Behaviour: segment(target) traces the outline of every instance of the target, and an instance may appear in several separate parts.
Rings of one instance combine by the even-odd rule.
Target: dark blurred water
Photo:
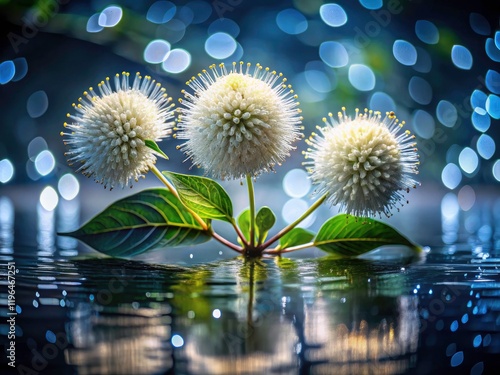
[[[435,374],[440,372],[475,375],[496,373],[500,349],[500,292],[499,223],[494,199],[486,199],[487,204],[478,203],[465,213],[448,194],[440,203],[434,196],[433,205],[415,204],[421,208],[391,223],[422,223],[410,235],[429,247],[424,255],[416,258],[394,249],[375,252],[365,259],[335,259],[315,250],[287,258],[276,258],[251,261],[233,257],[210,242],[197,248],[164,250],[133,260],[102,258],[70,239],[54,235],[57,227],[78,225],[80,207],[63,201],[56,211],[24,207],[13,192],[1,197],[0,234],[0,317],[2,373],[35,374]],[[15,371],[7,366],[9,320],[15,316]],[[15,304],[8,305],[8,266],[15,271]]]

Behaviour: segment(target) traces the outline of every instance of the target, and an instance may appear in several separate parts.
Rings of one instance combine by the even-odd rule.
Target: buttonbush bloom
[[[257,64],[252,71],[251,64],[232,63],[232,68],[228,69],[223,64],[210,66],[210,71],[204,70],[186,83],[194,93],[183,91],[186,100],[180,102],[185,106],[181,111],[176,137],[187,140],[179,147],[192,160],[194,165],[200,166],[216,178],[240,178],[246,175],[256,176],[262,172],[272,171],[276,164],[281,164],[294,148],[292,144],[302,136],[300,126],[302,119],[296,95],[281,74]]]
[[[112,189],[115,185],[128,186],[132,179],[136,181],[148,171],[156,161],[154,151],[144,144],[146,140],[160,141],[169,135],[174,125],[174,105],[163,87],[149,76],[142,77],[137,73],[131,87],[128,72],[123,72],[120,77],[117,73],[114,79],[114,91],[108,78],[98,84],[99,95],[91,88],[83,93],[83,98],[78,98],[78,104],[72,104],[77,114],[67,116],[72,122],[63,124],[70,132],[61,132],[69,149],[66,155],[70,165],[76,164],[77,170],[107,187]]]
[[[306,165],[314,183],[319,185],[318,192],[329,194],[327,199],[331,204],[338,205],[342,211],[358,216],[390,215],[391,211],[404,199],[404,192],[418,185],[411,175],[417,174],[419,162],[414,136],[407,130],[401,132],[404,122],[398,122],[393,112],[387,113],[383,120],[380,112],[366,110],[360,114],[358,109],[354,118],[347,116],[343,107],[343,112],[339,112],[337,121],[329,113],[329,120],[323,119],[325,126],[319,129],[321,134],[313,134],[307,141],[310,147],[305,153]]]

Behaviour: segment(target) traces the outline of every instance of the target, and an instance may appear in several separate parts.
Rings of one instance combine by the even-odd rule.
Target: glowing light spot
[[[184,340],[181,336],[176,334],[177,335],[173,335],[171,339],[172,346],[173,346],[177,348],[182,347],[184,344]]]
[[[54,188],[50,187],[52,186],[47,186],[42,192],[40,196],[40,203],[43,208],[48,211],[52,211],[57,207],[59,199],[57,193]]]
[[[478,167],[479,163],[479,159],[475,151],[468,147],[465,147],[462,151],[459,156],[459,164],[461,168],[465,173],[469,174],[473,174],[476,170]]]
[[[491,27],[487,19],[482,15],[478,13],[470,13],[469,17],[469,21],[470,25],[474,32],[475,32],[480,35],[486,35],[484,36],[490,35],[491,31]]]
[[[99,25],[99,21],[100,13],[96,13],[89,17],[89,18],[87,22],[86,29],[87,32],[92,33],[96,33],[101,31],[105,28]]]
[[[148,10],[146,17],[148,21],[157,24],[162,24],[167,22],[171,20],[174,16],[176,12],[176,6],[172,2],[166,1],[158,1],[153,3]]]
[[[304,71],[306,80],[311,87],[315,90],[321,93],[327,93],[331,91],[332,87],[329,77],[324,72],[319,70],[308,69]]]
[[[307,30],[308,24],[307,20],[302,13],[294,9],[291,8],[280,11],[276,17],[276,22],[279,28],[284,32],[288,34],[294,35],[302,33]]]
[[[423,110],[418,110],[414,112],[413,121],[413,127],[416,134],[425,139],[429,139],[433,137],[435,130],[435,122],[433,117],[427,112]]]
[[[492,168],[492,173],[495,179],[500,182],[500,159],[494,163],[494,164]]]
[[[441,100],[438,104],[436,108],[436,116],[439,121],[445,126],[450,128],[454,126],[458,118],[458,113],[456,107],[451,103],[449,101]]]
[[[64,175],[59,179],[58,184],[58,189],[60,196],[66,200],[70,200],[74,199],[78,195],[80,187],[79,182],[73,174],[68,173]]]
[[[437,44],[439,40],[439,32],[437,27],[432,22],[425,20],[418,20],[415,25],[415,32],[418,38],[423,42],[429,44]]]
[[[15,66],[15,73],[12,79],[11,80],[12,82],[16,82],[20,80],[25,77],[28,71],[28,66],[27,61],[25,58],[21,57],[22,58],[16,58],[12,60]],[[1,77],[1,72],[0,75]]]
[[[479,347],[481,345],[482,341],[482,336],[479,334],[475,336],[473,340],[473,346],[475,347]]]
[[[470,99],[471,105],[474,109],[478,107],[481,108],[485,109],[486,102],[487,96],[485,93],[480,90],[475,89],[473,92]]]
[[[27,101],[27,110],[29,115],[33,118],[37,118],[41,116],[45,113],[48,108],[48,99],[47,95],[44,90],[39,90],[30,95]]]
[[[471,186],[467,185],[464,185],[459,191],[458,196],[458,200],[460,207],[463,211],[467,211],[471,209],[474,205],[476,199],[476,195],[474,190]],[[463,320],[462,323],[466,323]]]
[[[205,50],[212,58],[219,59],[223,59],[227,58],[233,54],[237,48],[237,44],[234,38],[230,34],[219,32],[212,35],[206,40],[205,45]]]
[[[496,71],[492,70],[488,70],[486,76],[485,80],[486,86],[489,90],[495,94],[500,94],[500,74]]]
[[[471,53],[466,47],[459,45],[453,45],[451,53],[451,58],[454,65],[458,68],[465,70],[470,70],[472,66],[473,62],[473,58]]]
[[[496,95],[492,94],[490,94],[486,100],[485,104],[485,108],[488,113],[492,118],[496,119],[500,119],[500,97]]]
[[[472,366],[472,367],[470,371],[470,375],[482,375],[484,370],[484,364],[483,362],[479,362]]]
[[[181,21],[177,19],[173,19],[165,24],[158,26],[156,36],[161,39],[168,40],[172,44],[179,42],[184,37],[186,30],[186,25]]]
[[[55,166],[55,159],[52,153],[48,150],[44,150],[36,157],[34,162],[36,171],[42,176],[45,176],[52,172]]]
[[[322,61],[331,67],[338,68],[342,67],[347,65],[349,60],[347,51],[344,46],[340,43],[335,41],[327,41],[320,44],[319,54]]]
[[[478,139],[477,142],[476,147],[479,154],[483,159],[489,160],[494,154],[496,150],[496,147],[495,142],[493,138],[486,134],[482,134]]]
[[[301,198],[305,196],[309,191],[311,187],[311,182],[306,171],[302,169],[292,169],[286,174],[283,180],[283,189],[287,195],[293,198]]]
[[[387,94],[379,91],[372,94],[370,99],[369,102],[369,108],[376,108],[383,113],[387,112],[396,111],[396,105],[393,99]]]
[[[161,39],[157,39],[150,42],[146,47],[144,51],[144,59],[146,62],[154,64],[161,63],[166,60],[170,51],[170,43]]]
[[[478,106],[474,111],[471,116],[471,121],[476,130],[483,132],[487,131],[489,128],[491,123],[491,119],[489,115],[483,110],[480,111],[480,109]]]
[[[320,7],[319,13],[322,20],[329,26],[334,27],[338,27],[343,25],[347,22],[348,18],[346,13],[344,9],[339,5],[334,3],[325,4]]]
[[[47,330],[45,336],[47,341],[51,343],[55,343],[56,341],[56,335],[51,330]]]
[[[4,160],[0,160],[0,183],[4,183],[4,184],[8,182],[13,178],[14,172],[14,167],[12,163],[11,163],[9,159],[2,159]]]
[[[455,353],[452,357],[450,363],[451,367],[456,367],[462,364],[464,357],[463,351],[462,351]]]
[[[383,5],[383,1],[381,0],[359,0],[361,5],[367,9],[374,10],[381,8]]]
[[[187,24],[191,23],[195,24],[199,24],[205,22],[209,18],[212,13],[212,2],[208,2],[203,0],[195,0],[197,1],[192,1],[187,4],[182,10],[186,11],[188,8],[191,12],[192,21],[188,22],[184,22]]]
[[[162,68],[167,72],[176,74],[184,71],[190,66],[191,62],[191,57],[190,53],[183,49],[173,49],[168,55],[166,59],[162,64]]]
[[[413,76],[410,80],[409,85],[409,91],[410,95],[414,101],[420,104],[425,105],[430,103],[432,99],[433,94],[431,85],[423,78],[417,76]]]
[[[368,66],[361,64],[352,64],[349,68],[348,74],[348,78],[353,87],[360,91],[368,91],[372,90],[375,86],[376,82],[375,76],[372,70]]]
[[[441,174],[441,178],[444,185],[446,187],[451,190],[452,190],[459,186],[460,183],[462,179],[462,174],[460,170],[457,165],[453,163],[448,163],[443,169]]]
[[[29,144],[27,150],[29,159],[33,161],[35,160],[36,156],[43,151],[48,149],[48,147],[47,143],[43,137],[35,137]]]
[[[282,216],[286,223],[291,223],[300,217],[303,212],[307,209],[309,205],[307,201],[302,199],[294,198],[287,201],[284,205],[281,212]],[[313,224],[316,218],[316,213],[314,213],[299,224],[299,228],[300,227],[306,228]]]
[[[417,60],[417,52],[414,46],[410,43],[404,40],[396,40],[393,45],[393,54],[397,61],[402,64],[407,66],[411,66],[415,64]]]
[[[490,59],[496,62],[500,62],[500,48],[497,47],[493,39],[488,37],[485,43],[485,49],[486,53]]]
[[[417,52],[417,60],[415,64],[413,65],[413,69],[421,73],[427,73],[431,71],[432,67],[432,61],[430,55],[425,49],[418,47],[416,48]]]
[[[122,8],[118,6],[113,5],[104,9],[100,14],[98,20],[98,25],[102,27],[113,27],[117,25],[120,21],[122,17],[123,13]]]
[[[208,28],[208,33],[209,35],[213,34],[217,32],[223,32],[228,34],[235,38],[239,35],[240,31],[239,25],[234,21],[228,18],[221,18],[212,22]]]
[[[212,313],[212,315],[215,319],[219,319],[221,316],[221,311],[218,309],[214,309]]]
[[[16,69],[15,66],[14,62],[10,60],[9,60],[2,62],[0,65],[0,84],[5,84],[11,81],[15,74]]]

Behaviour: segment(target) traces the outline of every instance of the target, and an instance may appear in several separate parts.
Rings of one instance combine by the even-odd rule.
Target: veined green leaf
[[[241,212],[237,219],[238,226],[243,235],[248,242],[250,238],[250,209],[245,209],[245,210]],[[240,240],[238,238],[238,240],[241,244]]]
[[[145,145],[154,151],[160,156],[167,160],[169,159],[167,155],[162,151],[154,140],[145,140]]]
[[[286,234],[280,238],[279,247],[281,249],[289,248],[295,246],[301,245],[310,242],[314,237],[314,233],[308,231],[302,228],[296,227]]]
[[[137,255],[156,248],[199,244],[207,241],[211,238],[209,234],[203,230],[199,224],[176,197],[169,190],[162,188],[145,190],[120,200],[112,204],[76,231],[60,234],[76,238],[102,253],[113,256],[126,257]]]
[[[419,246],[414,244],[392,227],[386,224],[370,218],[362,218],[350,215],[340,214],[325,222],[319,231],[314,241],[315,246],[325,251],[345,256],[357,256],[372,250],[378,247],[388,245],[404,245],[419,251]]]
[[[233,209],[230,198],[222,186],[215,181],[205,177],[194,176],[164,171],[163,174],[170,179],[179,194],[181,200],[184,204],[203,218],[220,220],[230,222],[232,221]]]
[[[269,207],[265,206],[260,208],[256,215],[255,221],[258,241],[260,245],[264,242],[267,235],[269,231],[274,225],[276,221],[276,217],[272,210]]]

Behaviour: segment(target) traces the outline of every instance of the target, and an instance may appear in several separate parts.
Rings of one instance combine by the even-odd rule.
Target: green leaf
[[[369,218],[362,218],[350,215],[340,214],[325,222],[319,231],[314,241],[315,246],[325,251],[345,256],[357,256],[372,250],[378,247],[388,245],[404,245],[412,248],[418,251],[419,247],[411,242],[405,237],[389,225]]]
[[[113,256],[126,257],[137,255],[156,248],[198,244],[208,241],[211,237],[207,232],[203,231],[200,225],[171,192],[162,188],[148,189],[120,200],[112,204],[76,231],[60,234],[76,238],[102,253]]]
[[[245,210],[241,212],[237,219],[238,226],[240,230],[248,242],[250,238],[250,209],[245,209]],[[241,243],[238,238],[239,243],[240,242],[241,245]]]
[[[263,243],[269,231],[274,225],[276,221],[276,217],[272,210],[269,207],[265,206],[260,208],[256,215],[255,221],[257,234],[256,234],[259,240],[259,244]]]
[[[163,174],[170,179],[179,194],[181,201],[189,208],[198,214],[202,218],[222,220],[223,221],[232,222],[233,208],[230,198],[222,186],[213,180],[208,178],[175,173],[164,171]]]
[[[169,159],[167,155],[161,150],[155,141],[151,140],[145,140],[145,145],[154,151],[160,156],[167,160]]]
[[[308,231],[302,228],[296,227],[286,234],[280,238],[279,249],[283,249],[304,244],[310,242],[314,237],[314,233]]]

